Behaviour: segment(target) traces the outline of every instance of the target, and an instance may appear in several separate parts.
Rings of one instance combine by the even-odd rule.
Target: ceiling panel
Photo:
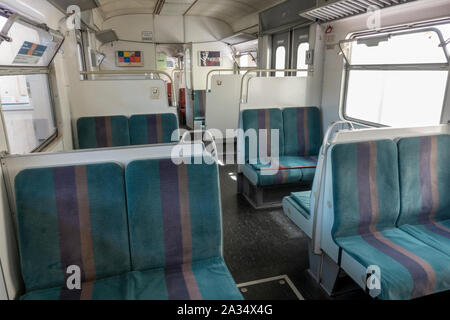
[[[206,16],[222,20],[230,24],[250,14],[255,13],[268,8],[283,1],[279,0],[188,0],[166,0],[160,15],[170,15],[181,16],[190,8],[188,15],[195,16]],[[100,9],[105,19],[115,16],[128,14],[147,13],[153,13],[158,0],[98,0],[100,5]]]
[[[182,16],[189,8],[195,1],[196,0],[166,0],[163,8],[161,12],[161,15],[163,15]]]
[[[127,14],[146,13],[153,13],[154,11],[157,0],[98,0],[99,5],[105,19],[115,16],[123,15]]]
[[[219,19],[231,24],[244,17],[250,14],[258,12],[281,2],[280,0],[219,0],[221,1],[213,0],[199,0],[189,12],[188,15],[201,15]]]

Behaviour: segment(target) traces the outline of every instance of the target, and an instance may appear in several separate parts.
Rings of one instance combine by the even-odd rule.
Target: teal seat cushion
[[[268,157],[279,157],[284,155],[284,129],[281,109],[250,109],[242,111],[242,124],[245,134],[245,160],[250,163],[257,163],[259,159],[264,159]],[[272,150],[276,147],[272,145],[276,140],[274,136],[272,140],[272,133],[276,133],[278,130],[278,154],[271,155]]]
[[[376,266],[380,267],[381,294],[378,298],[385,300],[407,300],[442,292],[450,289],[450,257],[420,241],[400,229],[396,228],[378,232],[335,239],[339,246],[365,268]]]
[[[177,142],[179,141],[178,130],[179,129],[177,116],[171,112],[167,114],[137,115],[132,116],[129,121],[131,145],[144,145],[159,144]],[[175,132],[175,140],[171,139]]]
[[[247,164],[243,169],[244,175],[256,186],[267,186],[276,185],[291,184],[303,182],[307,183],[313,181],[318,159],[314,157],[303,157],[281,156],[278,160],[272,159],[268,160],[268,163],[263,163],[259,162],[255,164]]]
[[[398,170],[398,163],[397,146],[391,139],[378,141],[343,144],[332,146],[331,153],[334,208],[334,223],[332,233],[335,238],[360,235],[378,231],[383,231],[390,228],[395,228],[400,208],[400,196]]]
[[[82,289],[67,293],[67,289],[56,288],[31,292],[22,297],[22,300],[138,300],[243,300],[242,296],[236,286],[224,262],[221,257],[197,262],[187,265],[173,267],[165,269],[161,268],[144,271],[135,271],[119,276],[82,284]]]
[[[450,219],[450,135],[442,135],[440,136],[434,136],[402,139],[398,142],[401,194],[401,212],[398,224],[399,226],[407,224],[412,225],[427,225]]]
[[[318,156],[322,141],[322,135],[320,111],[317,107],[305,107],[301,108],[287,108],[283,110],[284,132],[284,140],[285,144],[284,153],[285,156],[297,156],[301,157],[314,156]]]
[[[128,165],[126,171],[126,177],[132,263],[132,268],[139,271],[156,268],[170,267],[222,256],[222,230],[220,197],[217,164],[185,164],[177,166],[169,159],[161,160],[146,160],[133,162]],[[203,159],[192,159],[193,163]]]
[[[292,193],[290,197],[300,208],[301,209],[301,213],[306,217],[304,218],[308,218],[310,217],[311,209],[311,191],[304,191],[306,192],[302,192]]]
[[[130,145],[129,127],[127,118],[123,116],[110,116],[106,117],[90,117],[78,119],[77,126],[79,149],[86,149],[105,148],[126,146]]]
[[[45,301],[68,300],[134,300],[135,297],[133,287],[134,283],[130,279],[130,273],[117,276],[95,281],[82,283],[81,290],[69,290],[65,287],[59,288],[59,287],[35,291],[30,292],[23,296],[20,300]]]
[[[65,285],[68,277],[67,270],[71,265],[81,268],[81,282],[87,282],[121,274],[131,270],[124,182],[124,173],[122,167],[114,163],[37,169],[30,169],[20,172],[15,179],[15,188],[18,223],[18,234],[23,278],[27,292],[48,288],[61,287]]]
[[[449,256],[450,256],[450,219],[445,221],[437,222],[424,225],[404,225],[399,227],[404,231],[424,243],[425,243]]]
[[[177,266],[165,269],[157,269],[140,272],[133,272],[134,292],[135,299],[140,300],[242,300],[242,297],[222,258],[215,258],[206,260],[198,261],[191,264]]]

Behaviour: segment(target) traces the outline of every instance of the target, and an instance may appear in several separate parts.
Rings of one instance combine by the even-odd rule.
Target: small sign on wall
[[[220,67],[221,65],[221,52],[219,51],[199,51],[199,63],[201,67]]]
[[[152,42],[153,40],[153,32],[151,31],[142,31],[142,41],[147,42]]]
[[[119,67],[142,67],[144,66],[143,55],[142,51],[116,51],[116,65]]]

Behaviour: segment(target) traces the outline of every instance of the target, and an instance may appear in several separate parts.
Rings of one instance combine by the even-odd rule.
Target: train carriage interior
[[[450,0],[71,0],[0,0],[0,300],[216,300],[223,301],[438,300],[450,298]]]

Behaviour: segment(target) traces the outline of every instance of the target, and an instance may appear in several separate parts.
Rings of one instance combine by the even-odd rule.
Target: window
[[[297,49],[297,60],[296,69],[308,69],[308,64],[307,66],[306,61],[307,53],[309,49],[309,43],[300,43]],[[303,72],[297,72],[297,77],[307,77],[309,72],[305,71]]]
[[[246,68],[257,67],[257,66],[256,62],[252,54],[248,53],[249,54],[245,54],[239,57],[239,67],[242,68]],[[248,70],[244,70],[239,72],[242,74],[245,74],[247,71]]]
[[[276,53],[276,69],[286,69],[286,51],[284,46],[281,46],[277,48]],[[284,77],[285,73],[283,72],[276,72],[276,77]]]
[[[447,85],[449,64],[446,51],[441,44],[444,40],[443,35],[449,35],[449,24],[397,31],[393,33],[376,34],[376,36],[368,35],[357,36],[348,41],[341,42],[340,46],[346,62],[346,86],[343,110],[346,119],[376,126],[380,125],[384,126],[401,127],[436,125],[440,123]]]
[[[57,132],[49,81],[49,66],[64,40],[63,36],[56,31],[46,31],[39,25],[23,17],[18,17],[7,31],[7,35],[12,41],[0,41],[0,64],[4,67],[0,72],[0,103],[5,132],[8,141],[9,153],[14,154],[25,154],[37,150],[56,136]],[[4,25],[8,18],[0,15],[0,25]]]
[[[0,77],[0,99],[5,126],[11,154],[24,154],[33,151],[46,141],[56,133],[56,125],[52,107],[52,102],[50,96],[50,90],[47,75],[40,74],[34,75],[26,75],[4,76]]]

